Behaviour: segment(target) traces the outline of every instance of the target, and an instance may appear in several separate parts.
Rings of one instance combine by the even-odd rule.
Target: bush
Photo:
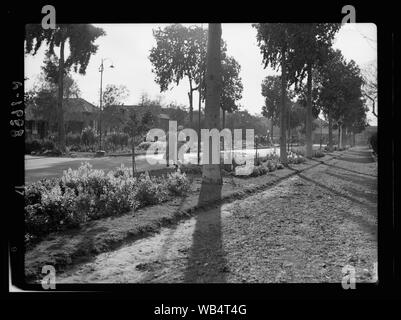
[[[166,185],[169,192],[174,195],[183,195],[187,193],[189,191],[190,185],[188,178],[187,178],[185,173],[175,172],[167,175]]]
[[[36,204],[41,202],[41,198],[43,193],[49,191],[59,183],[59,182],[56,178],[50,179],[49,179],[44,178],[40,180],[25,187],[25,204],[27,205],[31,205]]]
[[[54,142],[52,140],[48,139],[39,140],[35,139],[27,139],[25,142],[25,154],[31,154],[32,152],[41,153],[47,150],[54,152],[58,152]]]
[[[101,170],[96,170],[88,163],[84,163],[76,170],[66,170],[61,178],[50,179],[43,179],[25,187],[25,209],[26,241],[31,242],[39,239],[51,232],[58,231],[66,228],[77,227],[89,220],[122,214],[132,209],[160,203],[166,200],[171,196],[183,195],[189,191],[190,185],[185,173],[176,172],[160,178],[150,177],[148,173],[143,174],[136,178],[132,176],[131,169],[122,166],[111,171],[106,174]]]
[[[121,164],[121,166],[111,171],[111,173],[115,178],[122,177],[132,177],[132,169],[130,168],[125,167],[124,164]]]
[[[53,151],[57,150],[55,144],[52,140],[46,139],[43,140],[43,146],[42,144],[43,149]]]
[[[369,139],[369,143],[373,150],[376,155],[378,151],[377,146],[377,132],[371,135]]]
[[[66,136],[66,145],[69,146],[79,146],[81,143],[81,134],[77,133],[68,133]]]
[[[198,174],[202,174],[202,167],[201,165],[193,164],[185,164],[180,167],[181,172],[188,174],[192,174],[194,175]]]
[[[40,152],[42,148],[42,144],[39,140],[33,139],[27,139],[25,142],[25,154],[30,154],[33,152]]]
[[[268,161],[264,162],[264,166],[266,167],[269,172],[275,171],[277,168],[277,162],[273,160],[266,160]]]
[[[156,178],[151,178],[147,171],[145,174],[141,174],[137,182],[136,189],[136,199],[141,207],[148,205],[153,205],[162,202],[167,199],[167,194],[166,189],[163,183],[159,183],[162,182]]]
[[[87,127],[82,131],[81,135],[81,139],[82,143],[88,146],[89,145],[94,145],[97,140],[97,136],[96,132],[93,128],[89,127]]]
[[[320,150],[316,150],[315,152],[314,150],[314,153],[313,157],[318,158],[323,157],[325,156],[324,152]]]
[[[63,192],[58,184],[50,189],[42,189],[40,197],[40,202],[32,204],[28,204],[25,208],[25,229],[29,240],[36,239],[41,237],[51,232],[57,231],[61,229],[75,227],[79,225],[82,221],[82,216],[75,209],[75,195],[72,189],[68,189]]]
[[[291,153],[293,153],[299,156],[305,157],[305,151],[302,147],[302,149],[291,149]]]
[[[151,142],[141,142],[137,147],[138,150],[142,150],[147,151],[151,144]]]
[[[117,146],[121,147],[128,146],[129,140],[129,135],[125,133],[114,133],[107,135],[105,139],[105,142],[114,148],[118,147]]]
[[[302,156],[298,155],[292,152],[291,151],[288,155],[287,159],[289,164],[299,164],[304,162],[307,160]]]

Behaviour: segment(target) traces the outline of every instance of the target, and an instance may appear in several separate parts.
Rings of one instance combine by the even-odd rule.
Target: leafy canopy
[[[26,39],[25,52],[31,54],[35,55],[44,42],[48,47],[48,54],[54,56],[56,55],[54,49],[55,48],[68,41],[69,44],[70,54],[65,62],[65,67],[68,71],[72,66],[75,72],[79,72],[81,74],[85,74],[86,68],[89,62],[91,55],[97,52],[98,46],[93,43],[99,37],[105,35],[105,31],[102,29],[89,24],[60,24],[56,25],[56,29],[43,29],[40,24],[28,24],[26,27]]]

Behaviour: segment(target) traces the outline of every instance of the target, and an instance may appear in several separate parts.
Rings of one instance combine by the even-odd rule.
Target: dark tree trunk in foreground
[[[133,177],[136,171],[135,153],[135,143],[133,138],[132,143],[132,167]]]
[[[63,95],[64,87],[63,89],[64,71],[64,49],[65,41],[66,40],[62,39],[60,46],[59,70],[58,79],[58,93],[57,108],[58,130],[58,142],[60,151],[65,152],[65,130],[64,126],[63,107]]]
[[[274,144],[273,138],[274,136],[273,132],[274,128],[273,117],[271,120],[271,143]]]
[[[306,109],[307,107],[306,114],[306,157],[308,158],[312,158],[312,68],[311,63],[308,63],[307,76],[307,104]]]
[[[328,113],[328,145],[329,152],[332,152],[333,150],[333,134],[332,121],[330,113]]]
[[[286,101],[285,102],[286,96],[286,89],[287,85],[286,74],[286,66],[285,49],[282,49],[281,68],[282,72],[281,79],[282,83],[281,84],[281,101],[280,124],[280,160],[283,165],[287,165],[287,160],[286,139],[286,118],[287,114]]]
[[[220,125],[220,107],[221,83],[221,51],[220,47],[221,39],[221,24],[210,23],[208,31],[207,62],[206,77],[206,93],[205,112],[206,128],[210,130],[214,128],[218,129]],[[219,148],[212,148],[212,143],[209,143],[209,155],[208,164],[204,164],[202,167],[202,183],[221,185],[222,181],[220,169],[220,163],[216,164],[212,164],[212,154],[216,152],[220,153]]]
[[[190,91],[188,92],[189,102],[189,117],[191,128],[193,127],[193,93],[192,86],[191,84]]]

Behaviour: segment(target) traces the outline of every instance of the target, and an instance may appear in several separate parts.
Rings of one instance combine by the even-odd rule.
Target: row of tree
[[[298,24],[284,23],[268,23],[266,24],[253,24],[257,31],[257,39],[263,58],[265,68],[269,66],[277,70],[281,70],[281,76],[269,76],[262,82],[262,94],[265,98],[265,105],[262,109],[262,113],[280,126],[280,157],[283,164],[287,164],[286,141],[286,129],[291,127],[289,123],[289,106],[295,97],[298,105],[305,107],[306,156],[310,158],[312,154],[312,121],[322,112],[329,122],[329,147],[332,151],[332,135],[333,121],[337,122],[341,130],[345,128],[353,132],[360,131],[366,124],[366,109],[364,105],[362,87],[364,83],[359,69],[354,61],[346,62],[340,51],[332,49],[332,43],[336,33],[340,28],[341,24],[319,23]]]

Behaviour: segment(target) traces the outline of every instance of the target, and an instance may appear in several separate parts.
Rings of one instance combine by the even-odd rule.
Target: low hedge
[[[70,169],[64,172],[62,178],[44,179],[25,187],[25,239],[28,244],[36,242],[51,232],[71,228],[75,228],[90,220],[98,219],[103,217],[119,215],[142,207],[163,202],[172,197],[184,195],[189,189],[190,185],[185,173],[175,172],[163,177],[150,177],[148,173],[142,174],[138,177],[133,177],[131,170],[123,166],[106,173],[102,170],[96,170],[88,163],[84,163],[76,170]]]

